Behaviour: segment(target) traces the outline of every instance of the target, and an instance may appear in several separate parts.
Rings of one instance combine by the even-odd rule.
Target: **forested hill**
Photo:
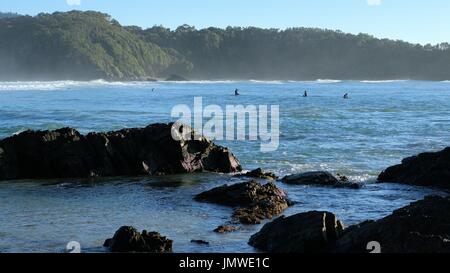
[[[189,67],[189,64],[184,61],[183,57],[173,50],[164,49],[150,42],[145,42],[134,34],[129,32],[116,21],[111,19],[108,15],[96,12],[82,12],[75,11],[66,13],[42,14],[34,17],[26,16],[4,18],[0,20],[0,80],[77,80],[102,79],[115,80],[138,80],[161,75],[170,70],[177,71],[178,67]]]
[[[297,28],[284,30],[252,28],[211,28],[199,30],[186,25],[173,30],[162,27],[155,27],[145,30],[138,27],[124,27],[104,13],[71,11],[66,13],[42,14],[32,17],[0,14],[0,80],[86,80],[102,78],[109,80],[142,80],[166,77],[171,74],[178,74],[191,79],[256,79],[279,80],[352,79],[382,80],[391,79],[450,80],[450,46],[446,44],[421,46],[400,41],[375,38],[366,34],[353,35],[335,31],[305,28]]]
[[[422,46],[399,41],[384,39],[378,39],[365,34],[353,35],[335,31],[306,28],[295,28],[282,31],[277,29],[243,28],[234,28],[230,27],[225,29],[211,28],[199,30],[186,25],[180,27],[174,31],[161,27],[155,27],[145,30],[134,27],[130,29],[140,35],[147,41],[182,52],[187,59],[195,65],[191,76],[201,78],[232,78],[261,79],[298,80],[323,79],[365,79],[369,80],[400,79],[444,80],[450,79],[450,48],[448,44]]]

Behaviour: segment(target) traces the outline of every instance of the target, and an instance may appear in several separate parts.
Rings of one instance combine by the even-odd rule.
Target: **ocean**
[[[406,205],[427,195],[443,193],[435,189],[393,184],[375,184],[376,177],[383,170],[409,156],[426,151],[437,151],[450,145],[450,82],[394,81],[349,81],[319,80],[306,82],[269,81],[151,82],[4,82],[0,83],[0,139],[27,129],[55,129],[63,127],[73,127],[83,133],[141,127],[154,123],[176,121],[171,116],[171,108],[182,103],[193,107],[194,97],[202,97],[204,105],[259,105],[278,105],[280,110],[280,147],[274,152],[261,152],[259,141],[216,141],[221,145],[229,147],[246,170],[262,167],[281,176],[301,172],[323,170],[346,175],[352,180],[365,184],[361,190],[327,188],[310,186],[291,186],[279,184],[297,204],[286,211],[286,215],[313,210],[326,210],[335,213],[347,225],[381,218]],[[194,202],[192,198],[196,194],[220,185],[246,181],[223,174],[195,174],[157,177],[120,177],[94,180],[0,181],[0,252],[64,252],[68,241],[79,241],[84,252],[104,252],[102,245],[122,225],[132,225],[139,229],[157,231],[174,240],[174,252],[256,252],[247,243],[249,237],[260,229],[261,225],[243,227],[240,231],[222,235],[211,232],[218,226],[229,222],[232,208]],[[202,239],[210,242],[209,246],[194,245],[189,241]],[[236,88],[240,90],[240,97],[233,96]],[[346,92],[351,96],[347,101],[342,98]],[[310,97],[301,97],[306,89]]]

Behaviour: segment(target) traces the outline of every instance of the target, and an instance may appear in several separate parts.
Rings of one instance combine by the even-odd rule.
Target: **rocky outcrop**
[[[236,175],[235,177],[244,177],[260,179],[271,180],[277,180],[278,178],[274,173],[270,172],[265,172],[260,168],[253,170],[246,173]]]
[[[254,235],[250,239],[249,244],[263,251],[277,253],[320,253],[329,252],[336,241],[342,234],[344,228],[342,223],[338,220],[334,214],[327,212],[312,211],[314,212],[301,213],[287,218],[283,216],[264,226],[261,231]]]
[[[400,183],[404,184],[424,186],[432,186],[450,189],[450,147],[439,152],[433,153],[423,153],[416,156],[404,159],[401,164],[391,167],[387,169],[379,175],[378,180],[380,182]]]
[[[98,176],[155,175],[199,172],[204,171],[229,173],[242,170],[239,162],[228,149],[215,145],[204,137],[192,141],[188,136],[177,141],[172,138],[172,124],[154,124],[145,128],[127,129],[105,133],[91,133],[85,136],[70,128],[65,128],[53,131],[27,131],[0,141],[0,180],[22,179],[79,178]],[[194,139],[194,131],[190,136]]]
[[[258,224],[265,219],[270,219],[275,216],[280,214],[292,204],[287,198],[285,192],[278,188],[272,183],[270,183],[263,185],[255,181],[249,181],[251,182],[242,183],[229,186],[225,185],[200,194],[195,197],[195,200],[202,202],[207,202],[234,207],[236,208],[232,218],[244,224]]]
[[[104,246],[112,252],[118,253],[131,252],[154,253],[163,253],[172,251],[172,247],[173,241],[161,236],[158,232],[148,232],[144,230],[141,234],[135,228],[127,226],[123,226],[115,233],[114,237],[105,241]]]
[[[361,188],[361,184],[351,182],[344,176],[339,175],[339,179],[332,175],[331,173],[327,172],[317,171],[319,172],[310,172],[292,175],[287,176],[282,179],[283,183],[294,185],[314,185],[335,187],[357,189]]]
[[[240,229],[239,227],[233,226],[222,226],[224,225],[217,227],[214,231],[214,232],[219,233],[227,233],[234,232]]]
[[[377,221],[368,221],[358,225],[348,228],[337,242],[332,252],[345,253],[368,253],[367,246],[369,242],[377,242],[381,247],[381,253],[450,253],[450,197],[435,197],[428,197],[396,211],[392,215]]]
[[[343,224],[330,212],[313,212],[301,213],[287,218],[281,217],[263,227],[261,231],[251,237],[249,244],[263,251],[279,253],[360,253],[378,252],[385,253],[450,253],[450,197],[431,196],[396,211],[391,215],[377,221],[368,221],[344,229]]]

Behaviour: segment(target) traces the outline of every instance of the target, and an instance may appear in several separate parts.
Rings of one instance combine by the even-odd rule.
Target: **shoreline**
[[[95,79],[50,79],[46,80],[38,79],[22,79],[0,80],[0,84],[7,83],[41,83],[64,82],[87,83],[103,82],[108,83],[188,83],[211,82],[251,82],[281,82],[285,83],[319,82],[349,82],[372,83],[381,83],[404,82],[428,82],[433,83],[446,82],[450,82],[450,79],[441,79],[437,80],[429,79],[357,79],[344,79],[322,78],[298,79],[269,79],[247,78],[216,78],[212,79],[196,78],[192,78],[184,80],[166,80],[163,78],[159,78],[151,80],[121,79],[108,79],[99,78]]]

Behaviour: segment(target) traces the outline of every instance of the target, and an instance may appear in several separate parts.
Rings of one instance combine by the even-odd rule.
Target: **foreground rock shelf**
[[[298,214],[287,218],[281,217],[263,227],[261,231],[251,237],[249,244],[263,251],[281,253],[367,253],[373,249],[368,248],[369,243],[374,242],[380,245],[382,253],[450,253],[450,197],[431,196],[396,211],[391,215],[377,221],[369,221],[344,229],[343,223],[337,219],[335,215],[329,212],[310,212]]]
[[[242,170],[239,161],[228,149],[216,145],[204,137],[199,140],[187,140],[175,141],[171,135],[172,124],[155,124],[144,128],[127,129],[105,133],[91,133],[85,136],[70,128],[65,128],[53,131],[26,131],[0,141],[0,180],[30,179],[73,178],[124,176],[129,175],[155,175],[189,173],[205,171],[228,173]]]
[[[391,215],[380,220],[376,221],[369,221],[349,228],[337,242],[334,248],[334,252],[343,253],[354,253],[367,252],[367,243],[373,241],[380,243],[382,253],[450,253],[450,197],[445,197],[431,196],[396,211]]]
[[[267,252],[282,253],[316,253],[329,252],[332,245],[342,234],[344,228],[342,223],[338,220],[334,214],[326,212],[313,211],[299,214],[289,217],[281,217],[265,225],[262,230],[250,238],[249,244],[259,249]]]
[[[427,186],[432,186],[450,189],[450,147],[438,152],[434,152],[424,153],[404,159],[401,164],[391,167],[387,169],[379,175],[378,179],[379,183],[384,182],[399,183],[412,185]]]

